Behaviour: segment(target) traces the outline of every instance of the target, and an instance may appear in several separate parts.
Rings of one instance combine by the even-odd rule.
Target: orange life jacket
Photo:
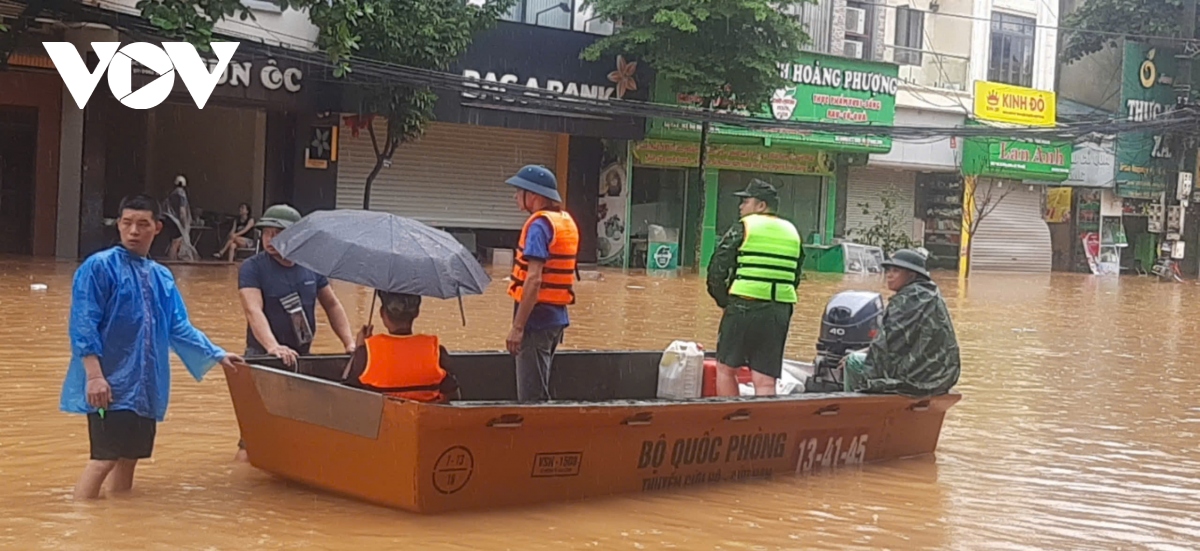
[[[377,334],[366,339],[366,366],[358,380],[363,384],[395,397],[424,402],[447,402],[441,390],[442,384],[447,375],[440,365],[440,349],[438,337],[430,335],[417,335],[405,336],[386,334]]]
[[[576,268],[579,243],[579,230],[571,216],[566,211],[550,211],[542,210],[531,215],[523,227],[515,257],[508,293],[515,301],[521,302],[523,294],[523,285],[527,278],[529,265],[524,253],[528,231],[532,224],[539,218],[545,218],[552,225],[554,234],[548,246],[550,257],[546,261],[542,271],[542,281],[537,299],[537,303],[568,306],[575,303],[573,284],[576,278]]]

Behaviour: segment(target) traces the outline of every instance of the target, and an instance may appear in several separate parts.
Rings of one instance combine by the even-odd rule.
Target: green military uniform
[[[731,227],[718,244],[710,263],[707,284],[709,294],[724,311],[719,329],[716,361],[732,367],[749,366],[752,370],[777,378],[781,375],[785,345],[796,298],[795,288],[799,285],[804,254],[799,234],[791,224],[770,214],[749,216]],[[777,202],[777,193],[772,185],[755,179],[739,196],[757,198],[774,206]],[[748,226],[752,227],[755,237],[748,247],[746,238]]]
[[[846,359],[845,386],[847,391],[896,394],[918,397],[946,394],[957,384],[961,371],[961,359],[955,331],[944,300],[936,284],[932,282],[925,266],[925,257],[916,251],[899,250],[883,266],[901,268],[919,276],[899,290],[888,302],[878,330],[861,362]]]

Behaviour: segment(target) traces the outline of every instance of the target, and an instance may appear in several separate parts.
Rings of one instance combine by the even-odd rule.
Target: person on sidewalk
[[[356,347],[353,333],[345,310],[325,277],[283,258],[272,244],[272,238],[301,219],[299,212],[287,205],[280,204],[269,207],[255,226],[261,231],[262,251],[244,261],[239,270],[239,296],[247,322],[245,355],[249,357],[270,355],[280,358],[286,366],[294,366],[299,356],[309,355],[316,329],[315,306],[319,302],[325,311],[334,332],[342,343],[347,354],[352,354]],[[244,442],[239,442],[238,459],[245,459]]]
[[[845,390],[853,392],[895,394],[917,397],[925,397],[946,394],[957,384],[961,371],[961,359],[955,331],[944,300],[926,268],[926,256],[919,251],[906,249],[897,251],[884,263],[886,287],[895,293],[888,302],[880,322],[880,327],[867,349],[852,353],[843,359]]]
[[[515,356],[518,402],[545,401],[551,399],[550,384],[551,368],[557,348],[569,323],[567,306],[575,303],[574,282],[576,278],[576,260],[579,244],[579,230],[573,218],[564,210],[554,174],[543,166],[528,165],[505,182],[517,188],[515,199],[519,208],[530,215],[522,230],[515,256],[508,293],[515,302],[513,321],[506,343],[507,350]]]
[[[778,194],[773,185],[755,178],[745,190],[735,194],[742,199],[739,209],[741,220],[733,225],[719,242],[711,260],[707,280],[708,293],[724,311],[718,330],[716,387],[718,396],[739,396],[735,369],[745,366],[750,368],[756,396],[774,395],[777,381],[782,372],[785,346],[801,277],[804,254],[800,235],[792,223],[777,216]]]
[[[171,375],[169,353],[172,349],[197,382],[217,363],[232,369],[243,359],[225,352],[191,324],[185,304],[169,269],[148,258],[151,245],[163,228],[159,203],[149,196],[137,195],[124,198],[119,207],[118,228],[121,244],[90,256],[77,269],[73,281],[69,331],[71,358],[61,392],[60,409],[64,412],[87,415],[91,457],[73,492],[76,499],[97,499],[106,480],[110,494],[131,491],[137,461],[152,457],[157,423],[163,422],[168,405]]]
[[[381,302],[379,314],[387,333],[373,334],[373,325],[362,326],[357,337],[357,346],[343,373],[342,384],[383,393],[393,397],[429,403],[446,403],[460,396],[455,378],[443,369],[444,359],[448,354],[436,335],[414,334],[413,325],[420,312],[422,297],[415,295],[375,291]]]
[[[227,262],[233,263],[238,249],[253,246],[252,237],[249,235],[256,225],[255,221],[250,212],[250,206],[245,202],[239,204],[239,213],[234,222],[223,248],[213,255],[217,260],[228,254]]]

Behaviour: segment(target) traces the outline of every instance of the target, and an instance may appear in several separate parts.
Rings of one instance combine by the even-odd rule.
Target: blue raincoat
[[[163,421],[167,410],[170,387],[169,349],[177,354],[193,377],[198,381],[227,354],[192,325],[172,274],[165,266],[131,253],[119,245],[88,257],[77,270],[74,278],[69,328],[72,356],[62,389],[60,408],[64,412],[85,414],[97,410],[86,402],[86,373],[82,360],[87,355],[99,355],[102,371],[111,388],[112,400],[108,410],[131,410],[144,417]]]

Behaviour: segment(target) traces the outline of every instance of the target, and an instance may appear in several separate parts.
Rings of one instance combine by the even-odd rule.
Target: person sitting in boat
[[[896,293],[888,302],[882,317],[879,330],[867,349],[851,353],[844,361],[846,390],[855,392],[897,394],[920,397],[945,394],[958,382],[961,369],[960,354],[955,332],[944,299],[926,269],[926,255],[916,250],[898,250],[884,263],[887,288]]]
[[[375,291],[381,303],[379,314],[388,333],[373,335],[373,325],[363,325],[357,336],[357,345],[343,374],[342,382],[354,387],[378,391],[395,397],[424,402],[444,403],[460,397],[456,380],[441,367],[448,352],[439,344],[438,337],[431,335],[413,334],[413,322],[419,314],[421,296]]]

